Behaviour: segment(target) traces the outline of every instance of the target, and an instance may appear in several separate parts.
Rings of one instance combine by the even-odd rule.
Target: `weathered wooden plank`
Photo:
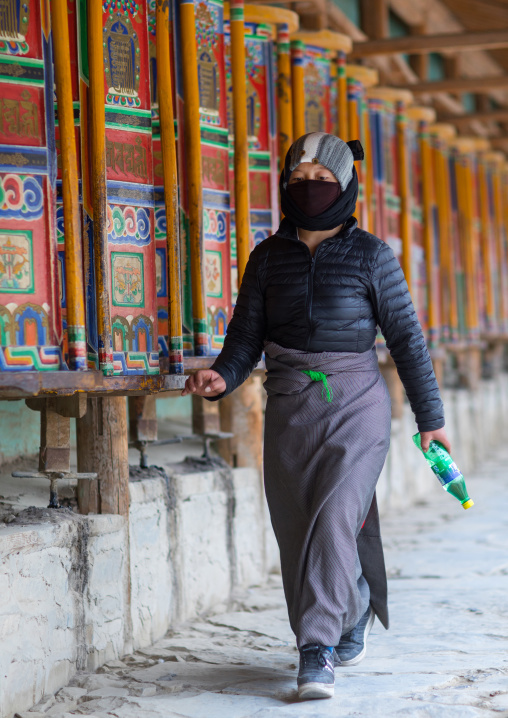
[[[410,91],[414,94],[435,94],[439,92],[448,93],[479,92],[483,92],[487,90],[502,89],[508,88],[508,75],[497,75],[495,76],[485,76],[462,78],[452,78],[436,81],[422,82],[404,85],[397,85],[397,89],[406,89]]]
[[[351,58],[357,58],[375,55],[388,55],[408,53],[413,54],[427,53],[445,50],[449,51],[458,50],[481,50],[508,47],[508,34],[505,30],[495,31],[452,33],[402,37],[367,41],[354,43]]]
[[[89,398],[87,404],[87,413],[81,418],[76,420],[77,442],[77,456],[78,472],[96,472],[98,476],[97,480],[78,481],[78,504],[81,513],[110,513],[128,516],[129,502],[129,474],[128,451],[127,416],[125,397],[108,397]]]

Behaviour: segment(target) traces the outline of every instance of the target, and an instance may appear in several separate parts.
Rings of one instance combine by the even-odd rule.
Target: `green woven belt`
[[[319,381],[323,383],[323,387],[321,395],[329,403],[331,403],[333,398],[333,394],[331,389],[328,384],[327,379],[327,375],[322,372],[315,371],[309,370],[300,370],[305,374],[310,377],[311,381]]]

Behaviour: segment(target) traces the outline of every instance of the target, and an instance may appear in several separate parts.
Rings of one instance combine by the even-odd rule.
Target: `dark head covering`
[[[363,159],[363,151],[358,141],[347,143],[333,135],[319,132],[306,134],[295,141],[287,153],[284,167],[280,179],[281,209],[285,216],[298,227],[309,230],[328,230],[341,225],[351,217],[355,210],[358,193],[358,178],[353,162],[358,159]],[[291,174],[301,162],[311,162],[322,165],[332,172],[341,187],[341,194],[333,204],[320,214],[311,217],[303,212],[287,191],[288,182]]]

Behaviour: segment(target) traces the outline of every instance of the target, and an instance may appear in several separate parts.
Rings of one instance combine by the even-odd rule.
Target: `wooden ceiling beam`
[[[501,109],[484,112],[478,112],[461,115],[456,115],[440,116],[438,121],[440,122],[449,123],[457,125],[463,125],[474,121],[483,122],[491,122],[508,121],[508,108],[504,109]]]
[[[354,59],[374,55],[390,55],[404,53],[413,54],[427,53],[441,51],[462,51],[481,50],[508,47],[508,32],[504,30],[497,31],[472,32],[411,36],[366,41],[354,43],[352,53],[350,57]]]
[[[422,82],[400,86],[400,89],[407,89],[416,94],[431,94],[448,92],[455,93],[478,92],[483,92],[494,89],[508,89],[508,75],[499,75],[497,76],[483,77],[453,78],[435,81]]]

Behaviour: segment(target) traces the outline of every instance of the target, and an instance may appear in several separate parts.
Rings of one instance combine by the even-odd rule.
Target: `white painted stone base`
[[[132,482],[129,530],[130,556],[125,556],[126,526],[122,516],[79,516],[67,511],[29,509],[8,525],[0,524],[0,718],[10,718],[67,684],[77,669],[93,670],[135,648],[144,648],[162,637],[172,625],[204,613],[226,607],[238,591],[262,582],[270,571],[278,569],[278,553],[256,470],[244,469],[183,473],[177,466],[164,478],[160,476]],[[448,431],[453,444],[453,455],[466,477],[506,435],[508,424],[508,374],[485,382],[477,393],[458,390],[444,392]],[[410,438],[416,430],[408,405],[401,419],[393,422],[391,449],[378,486],[380,511],[399,510],[442,490]],[[451,511],[454,499],[443,492],[443,509]],[[127,586],[130,559],[131,587]],[[131,611],[127,610],[130,589]]]

